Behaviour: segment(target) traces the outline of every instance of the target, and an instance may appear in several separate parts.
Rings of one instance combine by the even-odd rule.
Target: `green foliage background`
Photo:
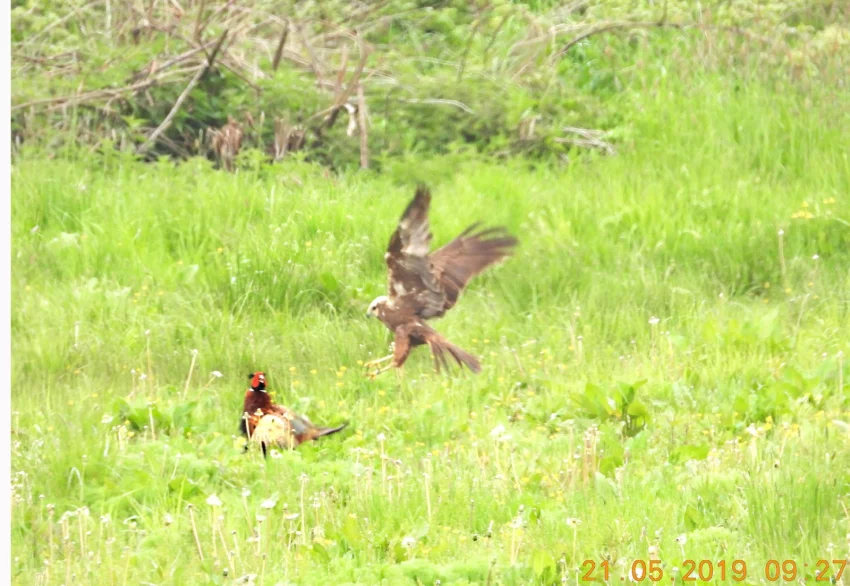
[[[305,157],[339,169],[358,165],[359,137],[347,135],[345,114],[329,129],[316,132],[338,92],[333,88],[342,67],[345,81],[353,79],[361,49],[354,39],[355,31],[371,51],[361,79],[366,100],[372,166],[379,168],[401,155],[427,156],[469,150],[501,159],[516,155],[563,163],[573,147],[564,126],[608,131],[609,140],[629,148],[634,138],[634,123],[646,95],[657,95],[670,75],[683,71],[720,80],[727,89],[759,80],[781,93],[831,85],[845,93],[850,33],[848,9],[842,2],[798,0],[719,3],[711,6],[684,0],[627,2],[519,3],[496,0],[484,2],[254,2],[243,6],[192,1],[185,3],[150,2],[146,7],[99,1],[17,2],[13,9],[13,132],[17,141],[41,144],[54,151],[108,140],[126,150],[135,149],[165,117],[190,79],[191,58],[165,71],[169,63],[202,41],[208,51],[225,31],[229,35],[218,65],[197,85],[149,156],[160,154],[181,158],[211,154],[205,136],[234,116],[245,129],[244,148],[261,151],[251,156],[269,157],[274,143],[274,119],[308,128]],[[150,69],[167,73],[163,81],[136,93],[120,92],[75,102],[74,97],[106,89],[116,90],[146,79]],[[286,41],[280,68],[273,69],[274,53],[285,30]]]

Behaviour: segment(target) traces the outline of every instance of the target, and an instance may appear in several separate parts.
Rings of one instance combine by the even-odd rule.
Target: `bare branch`
[[[200,0],[194,28],[193,36],[196,41],[200,42],[202,35],[202,21],[204,10],[206,6],[206,0]]]
[[[199,24],[200,28],[196,39],[200,42],[200,36],[215,16],[216,17],[219,13],[232,7],[235,1],[236,0],[227,0],[226,2],[212,12],[205,20]]]
[[[368,136],[367,123],[366,103],[362,84],[358,84],[357,88],[358,108],[358,117],[360,133],[360,164],[361,168],[365,169],[369,167]]]
[[[356,35],[357,40],[360,52],[360,60],[351,78],[343,91],[337,99],[337,106],[340,106],[347,101],[354,89],[359,86],[359,82],[366,63],[371,52],[371,50],[365,43],[360,35]]]
[[[46,105],[55,105],[60,104],[65,106],[98,99],[105,97],[118,97],[123,94],[131,92],[141,91],[151,87],[162,81],[165,78],[175,76],[179,74],[186,73],[186,70],[178,70],[121,88],[95,90],[75,95],[50,98],[39,99],[12,106],[11,111],[14,111],[30,107]],[[189,70],[194,71],[194,67]]]
[[[33,35],[22,42],[24,46],[31,44],[45,33],[75,17],[80,13],[85,11],[97,4],[101,3],[104,0],[92,0],[92,1],[71,11],[63,17],[49,24]]]
[[[694,23],[674,23],[663,20],[648,22],[639,22],[627,21],[603,23],[593,27],[572,39],[563,46],[552,58],[557,59],[563,56],[574,46],[590,37],[595,35],[621,29],[654,28],[669,28],[684,29],[696,26]],[[667,18],[665,14],[662,18]]]
[[[476,22],[468,38],[460,64],[457,76],[457,80],[459,83],[462,79],[465,68],[466,62],[473,40],[484,21],[484,17],[489,13],[492,7],[488,4],[480,13]]]
[[[154,131],[146,141],[137,150],[137,154],[144,154],[156,140],[158,136],[170,126],[176,114],[192,90],[212,66],[217,55],[228,34],[226,29],[219,39],[210,56],[205,66],[200,69],[190,81],[180,95],[164,120]]]
[[[316,77],[318,82],[321,84],[323,80],[323,71],[315,52],[309,40],[300,27],[296,25],[295,28],[296,32],[300,37],[310,58],[313,72]]]
[[[348,46],[344,45],[342,49],[341,64],[337,75],[336,82],[335,91],[338,95],[342,90],[342,83],[344,79],[345,74],[347,70],[348,50]]]
[[[286,43],[289,31],[290,25],[288,19],[285,25],[278,45],[274,55],[272,64],[272,68],[275,72],[277,70],[282,56],[284,47]]]
[[[333,125],[340,110],[347,101],[351,94],[360,84],[360,78],[362,74],[370,53],[370,49],[365,43],[360,35],[356,35],[360,51],[360,60],[353,74],[343,90],[337,96],[333,106],[323,112],[330,112],[323,122],[316,131],[318,135],[325,129],[329,128]],[[311,119],[316,117],[318,115],[313,115]]]
[[[507,22],[514,14],[513,12],[508,12],[501,20],[492,34],[490,40],[486,46],[483,52],[484,58],[486,59],[490,51],[502,29]]]
[[[470,114],[476,113],[470,107],[463,103],[456,100],[448,99],[427,98],[425,99],[409,98],[404,100],[405,102],[412,103],[433,104],[448,105],[456,107]]]
[[[606,134],[604,131],[571,127],[563,127],[562,131],[572,134],[577,135],[577,137],[571,137],[555,138],[554,141],[561,144],[573,144],[571,145],[587,148],[595,148],[600,150],[609,155],[615,154],[615,150],[612,144],[602,139]]]
[[[155,62],[151,62],[150,64],[134,76],[133,81],[145,78],[155,73],[160,73],[175,65],[187,60],[207,48],[214,46],[216,42],[213,40],[203,45],[196,47],[177,56],[159,65],[154,66]]]

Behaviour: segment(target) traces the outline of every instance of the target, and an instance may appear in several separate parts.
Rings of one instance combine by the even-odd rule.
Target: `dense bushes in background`
[[[753,83],[779,85],[791,92],[816,86],[846,93],[844,74],[850,65],[850,5],[836,1],[782,0],[724,3],[710,6],[685,0],[544,2],[468,1],[287,2],[157,1],[136,5],[105,0],[13,1],[13,140],[18,146],[27,143],[57,152],[81,142],[93,149],[114,147],[152,157],[165,155],[182,158],[200,154],[216,158],[226,166],[255,164],[296,154],[336,168],[358,165],[380,167],[393,157],[470,150],[498,157],[521,155],[564,163],[576,149],[607,154],[629,146],[631,113],[641,106],[640,97],[659,95],[667,77],[723,76],[744,91]]]

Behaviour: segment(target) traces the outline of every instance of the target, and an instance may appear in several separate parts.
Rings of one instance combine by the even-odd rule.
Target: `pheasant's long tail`
[[[314,437],[311,439],[316,439],[330,435],[338,432],[346,428],[349,422],[346,422],[336,427],[326,428],[324,427],[316,428]]]

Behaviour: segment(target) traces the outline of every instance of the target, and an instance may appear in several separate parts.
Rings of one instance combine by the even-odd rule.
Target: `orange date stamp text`
[[[772,559],[756,569],[754,575],[749,574],[748,564],[743,560],[683,560],[681,569],[672,567],[659,560],[646,560],[636,559],[621,570],[612,571],[610,562],[606,560],[600,561],[586,560],[581,564],[581,582],[602,582],[606,583],[622,581],[659,583],[665,581],[672,582],[743,582],[749,575],[753,578],[763,578],[769,582],[793,582],[801,580],[807,580],[815,582],[834,583],[840,580],[848,563],[846,559],[830,560],[822,559],[809,563],[799,563],[791,559],[781,560]]]

